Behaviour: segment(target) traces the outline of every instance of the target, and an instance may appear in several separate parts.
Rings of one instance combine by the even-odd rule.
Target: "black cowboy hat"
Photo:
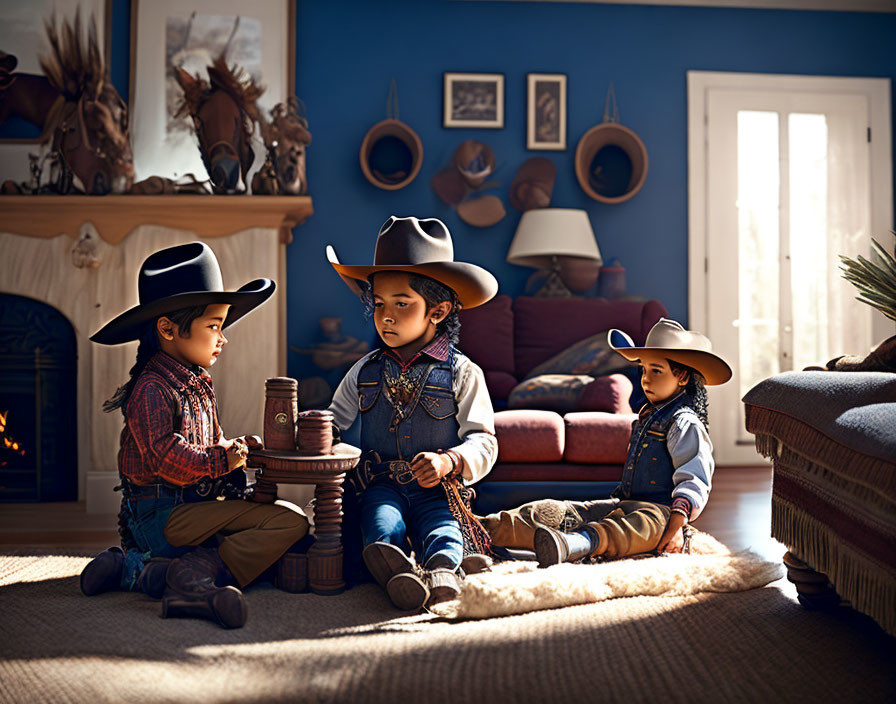
[[[353,291],[358,294],[362,291],[355,281],[366,282],[371,274],[382,271],[399,271],[427,276],[451,288],[456,294],[463,308],[471,308],[482,304],[494,297],[498,290],[498,282],[492,274],[477,265],[463,262],[455,262],[451,236],[446,226],[438,219],[401,218],[392,216],[384,223],[379,232],[376,244],[373,266],[340,264],[332,246],[327,246],[326,252],[329,262]]]
[[[139,339],[144,323],[182,308],[210,304],[231,304],[224,326],[228,327],[268,299],[274,292],[276,285],[272,280],[265,278],[256,279],[232,292],[225,291],[219,264],[210,247],[200,241],[159,250],[148,257],[142,264],[138,277],[138,289],[140,304],[119,315],[90,337],[91,341],[107,345],[119,344]]]

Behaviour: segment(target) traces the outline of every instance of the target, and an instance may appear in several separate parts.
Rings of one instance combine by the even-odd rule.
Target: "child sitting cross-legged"
[[[647,552],[680,552],[684,545],[684,527],[701,513],[708,500],[714,466],[708,428],[705,384],[724,384],[732,375],[726,362],[712,352],[709,340],[701,334],[686,330],[674,320],[662,319],[649,331],[644,347],[637,347],[623,331],[610,330],[609,345],[627,359],[641,361],[641,386],[647,399],[634,423],[621,482],[608,499],[580,502],[546,499],[484,517],[482,522],[497,547],[534,549],[541,567],[588,558],[619,558]]]
[[[475,541],[488,538],[459,497],[458,483],[473,483],[488,473],[498,456],[492,407],[481,369],[455,348],[459,328],[458,309],[483,304],[495,295],[498,283],[491,274],[476,265],[453,261],[453,245],[447,228],[439,219],[389,218],[378,234],[373,267],[340,265],[331,247],[326,251],[333,267],[370,308],[382,346],[359,360],[337,387],[331,406],[337,428],[346,431],[360,414],[361,463],[349,476],[358,500],[347,492],[345,529],[347,562],[351,547],[351,524],[360,523],[364,563],[398,609],[413,610],[458,596],[460,585],[460,569],[466,542],[468,553],[481,551],[483,544]],[[353,518],[352,502],[356,503],[358,516]],[[408,555],[412,547],[416,562]]]

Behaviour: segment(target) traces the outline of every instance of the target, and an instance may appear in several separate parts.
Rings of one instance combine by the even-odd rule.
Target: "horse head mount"
[[[255,123],[259,121],[259,112],[256,102],[266,89],[258,85],[238,66],[227,67],[223,53],[208,68],[208,82],[198,75],[192,76],[180,67],[175,68],[175,77],[184,92],[184,98],[175,116],[190,114],[197,135],[201,157],[211,180],[214,192],[220,194],[235,194],[246,192],[246,175],[254,160],[254,153],[251,143]]]
[[[261,133],[267,151],[265,164],[253,179],[252,187],[253,193],[272,194],[305,195],[308,191],[306,176],[306,147],[311,141],[311,135],[308,129],[308,121],[304,114],[303,106],[295,96],[291,96],[286,103],[278,103],[271,111],[271,121],[267,120],[262,116],[259,122]]]
[[[128,133],[128,117],[126,105],[107,78],[107,68],[99,48],[95,19],[91,17],[86,45],[82,37],[80,11],[77,11],[73,24],[63,20],[61,30],[57,30],[55,14],[44,24],[50,48],[49,54],[39,56],[40,64],[50,85],[59,93],[45,115],[43,141],[52,140],[52,148],[58,152],[66,168],[60,190],[67,193],[72,185],[89,194],[124,193],[130,188],[134,177],[132,153]]]

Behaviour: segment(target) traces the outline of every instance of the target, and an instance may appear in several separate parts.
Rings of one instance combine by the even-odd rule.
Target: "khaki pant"
[[[595,530],[600,537],[600,543],[592,555],[617,558],[653,551],[661,539],[670,515],[670,508],[664,505],[632,500],[607,499],[585,502],[567,501],[562,503],[577,513],[583,524],[587,524]],[[481,519],[496,546],[534,550],[534,534],[538,525],[532,517],[533,509],[539,502],[531,502],[514,509],[491,514]]]
[[[176,508],[169,517],[164,530],[165,539],[173,546],[198,545],[218,533],[219,539],[218,553],[242,588],[248,584],[282,556],[290,546],[308,533],[309,522],[303,513],[277,504],[238,500],[228,500],[184,504]]]

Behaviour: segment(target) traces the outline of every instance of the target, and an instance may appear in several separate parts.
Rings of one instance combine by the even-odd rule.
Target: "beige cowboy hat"
[[[386,119],[372,126],[362,141],[359,154],[361,168],[364,175],[371,184],[385,190],[398,190],[412,182],[419,172],[422,165],[423,155],[423,144],[416,132],[403,122],[396,119]]]
[[[732,370],[723,359],[711,351],[712,345],[708,338],[697,332],[685,330],[681,324],[673,320],[661,318],[650,330],[642,347],[636,346],[631,338],[621,330],[613,329],[608,332],[608,345],[630,361],[659,356],[693,368],[702,374],[707,385],[718,385],[726,382],[732,377]]]
[[[454,261],[453,245],[450,233],[444,223],[434,218],[424,219],[391,216],[382,226],[377,237],[373,265],[344,265],[340,263],[332,246],[328,245],[326,251],[328,260],[349,288],[359,295],[364,291],[358,282],[367,283],[369,275],[382,271],[397,271],[420,274],[431,278],[449,287],[455,292],[462,307],[468,309],[483,304],[495,296],[498,290],[498,282],[492,274],[477,265]]]
[[[524,162],[515,175],[509,190],[509,199],[512,206],[523,212],[534,209],[549,207],[556,175],[556,166],[548,159],[544,157],[535,157]]]

